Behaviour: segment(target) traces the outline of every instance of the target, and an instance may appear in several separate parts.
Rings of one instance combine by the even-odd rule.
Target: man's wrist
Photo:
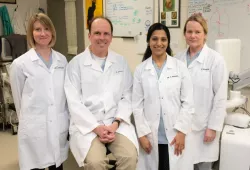
[[[217,131],[213,128],[209,127],[208,128],[207,126],[207,130]]]
[[[185,136],[186,134],[181,131],[176,132],[178,133]]]
[[[115,122],[118,126],[119,128],[121,121],[121,119],[114,119],[112,123],[114,124]]]
[[[96,126],[92,131],[93,132],[98,135],[99,135],[99,128],[102,126],[100,124]]]

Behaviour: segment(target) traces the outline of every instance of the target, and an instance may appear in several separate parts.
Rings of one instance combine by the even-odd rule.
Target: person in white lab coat
[[[66,101],[66,97],[63,86],[67,62],[66,57],[54,50],[52,48],[56,40],[56,33],[52,21],[44,14],[40,13],[32,16],[29,21],[27,35],[28,45],[33,48],[18,58],[14,60],[10,67],[10,80],[14,102],[18,116],[19,121],[18,136],[19,164],[20,170],[41,169],[49,167],[49,170],[62,170],[63,168],[62,163],[67,159],[69,146],[67,138],[69,125],[68,111]]]
[[[170,34],[168,29],[166,26],[159,23],[155,23],[148,29],[147,40],[148,46],[144,55],[143,61],[136,69],[134,75],[133,92],[132,99],[133,113],[135,121],[137,133],[141,147],[140,149],[139,160],[137,170],[193,170],[193,166],[191,153],[192,145],[190,136],[192,115],[194,113],[193,98],[193,94],[191,78],[185,65],[180,61],[170,56],[171,52],[170,43]]]
[[[195,112],[192,129],[195,137],[194,138],[195,147],[193,151],[194,155],[194,159],[195,169],[200,170],[211,170],[212,166],[212,162],[218,160],[219,152],[219,142],[220,132],[222,131],[224,119],[226,114],[227,86],[227,82],[228,78],[227,71],[223,57],[218,53],[207,46],[206,41],[208,30],[206,20],[199,14],[192,14],[186,22],[184,29],[184,35],[189,48],[182,53],[176,55],[176,57],[183,61],[186,64],[191,75],[194,88],[194,92]]]
[[[109,46],[112,40],[113,26],[109,19],[102,17],[98,17],[93,19],[89,26],[89,38],[91,45],[86,48],[84,52],[74,57],[70,62],[66,70],[65,89],[71,117],[70,122],[70,148],[79,166],[84,166],[84,170],[104,170],[108,169],[108,159],[106,155],[107,149],[113,154],[116,159],[116,170],[135,170],[138,154],[138,143],[134,127],[130,119],[132,112],[131,98],[132,92],[132,76],[125,58],[109,49]]]

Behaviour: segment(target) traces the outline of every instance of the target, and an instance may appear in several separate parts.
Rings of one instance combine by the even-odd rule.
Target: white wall
[[[137,54],[138,48],[136,43],[133,38],[113,38],[111,46],[111,49],[124,56],[127,60],[132,71],[134,71],[136,66],[140,63],[142,59],[142,55]],[[181,19],[180,17],[181,23],[181,28],[174,28],[170,29],[171,37],[171,47],[174,53],[176,53],[185,49],[186,45],[185,40],[183,36],[183,27],[185,22],[187,18],[187,11],[188,1],[181,0],[181,10],[180,8],[181,14]],[[155,12],[154,21],[158,23],[158,14],[159,16],[158,7],[158,0],[155,0]],[[88,31],[85,26],[86,26],[86,23],[84,23],[85,42],[85,46],[86,48],[89,44],[88,37]]]

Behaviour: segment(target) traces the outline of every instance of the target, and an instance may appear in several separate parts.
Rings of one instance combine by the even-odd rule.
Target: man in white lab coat
[[[67,68],[65,82],[65,89],[71,117],[70,124],[70,144],[71,150],[79,166],[84,166],[84,170],[91,170],[93,169],[104,170],[108,169],[108,159],[106,156],[107,149],[110,150],[116,159],[116,169],[129,170],[135,170],[138,156],[138,144],[135,132],[134,127],[131,123],[130,118],[132,111],[131,103],[132,83],[132,76],[124,57],[108,49],[112,39],[112,34],[113,30],[112,23],[108,19],[101,17],[93,19],[89,26],[89,38],[91,45],[82,53],[73,58]]]

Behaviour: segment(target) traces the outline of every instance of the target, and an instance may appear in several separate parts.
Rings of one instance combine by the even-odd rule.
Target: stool
[[[116,162],[115,157],[113,160],[113,156],[109,149],[107,147],[107,151],[106,154],[109,159],[109,165],[113,166],[109,169],[112,170],[116,170]]]

